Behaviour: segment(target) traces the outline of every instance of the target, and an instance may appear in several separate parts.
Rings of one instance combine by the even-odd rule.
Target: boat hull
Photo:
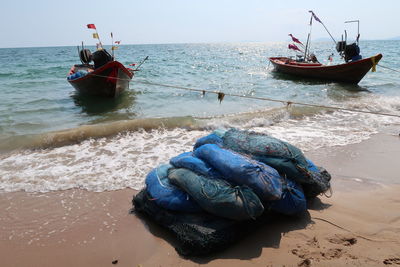
[[[82,77],[74,79],[68,81],[78,92],[82,94],[102,96],[112,97],[116,97],[125,90],[129,88],[129,83],[133,76],[133,71],[126,68],[118,61],[111,61],[97,69],[93,70],[89,67],[85,68],[90,72]],[[76,65],[72,68],[78,69],[85,70],[83,65]]]
[[[329,66],[327,65],[317,64],[297,63],[285,57],[273,57],[269,58],[270,62],[273,64],[275,71],[300,77],[339,82],[354,84],[358,84],[361,80],[372,67],[377,64],[382,57],[382,53],[378,55],[360,60],[343,64]]]

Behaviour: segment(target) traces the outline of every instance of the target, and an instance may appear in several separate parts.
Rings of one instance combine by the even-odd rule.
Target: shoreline
[[[185,259],[179,256],[173,247],[173,239],[160,227],[129,212],[132,207],[131,200],[137,190],[129,189],[97,193],[76,189],[46,193],[28,193],[24,192],[0,193],[0,207],[3,211],[0,217],[0,254],[2,258],[2,266],[173,266],[197,266],[202,263],[211,266],[260,266],[384,266],[389,263],[400,264],[400,215],[398,211],[400,207],[398,172],[400,168],[397,161],[400,154],[400,137],[388,134],[376,134],[369,139],[357,144],[319,149],[305,153],[314,163],[327,169],[332,175],[333,198],[321,196],[311,203],[308,213],[299,218],[272,222],[250,234],[224,251],[206,257]]]

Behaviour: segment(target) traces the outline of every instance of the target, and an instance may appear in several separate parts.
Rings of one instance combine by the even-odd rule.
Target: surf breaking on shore
[[[182,117],[162,119],[145,119],[115,122],[104,125],[90,125],[40,136],[38,143],[33,143],[35,149],[25,149],[2,153],[0,157],[0,190],[7,192],[21,191],[42,192],[80,188],[95,192],[127,188],[140,189],[147,173],[157,165],[168,162],[169,158],[191,149],[196,139],[207,134],[214,129],[236,127],[266,133],[295,145],[305,151],[314,150],[319,148],[358,143],[383,129],[386,124],[391,125],[396,122],[393,118],[382,118],[367,114],[358,114],[342,111],[317,113],[311,109],[294,107],[289,109],[283,108],[272,111],[263,111],[207,118]]]

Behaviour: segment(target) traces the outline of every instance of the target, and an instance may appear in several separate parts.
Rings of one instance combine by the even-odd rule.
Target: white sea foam
[[[31,192],[45,192],[55,190],[63,190],[73,188],[81,188],[93,191],[115,190],[128,187],[138,189],[142,187],[145,176],[153,168],[159,164],[168,162],[169,158],[185,151],[190,151],[195,139],[207,133],[199,131],[188,131],[181,129],[176,129],[172,131],[160,130],[131,132],[126,134],[121,134],[112,138],[91,139],[78,144],[43,150],[29,151],[13,154],[2,159],[0,166],[1,175],[0,182],[0,189],[6,191],[14,191],[23,190]]]
[[[44,192],[74,188],[80,188],[93,191],[115,190],[125,188],[139,189],[143,187],[145,177],[150,170],[160,164],[168,162],[170,158],[183,152],[190,151],[197,138],[207,135],[214,129],[222,127],[234,127],[267,133],[273,136],[289,142],[306,151],[322,147],[344,145],[360,142],[388,125],[400,125],[400,119],[397,118],[341,111],[321,113],[296,119],[290,119],[287,111],[283,109],[270,116],[260,113],[222,117],[205,120],[204,125],[210,130],[188,130],[177,128],[171,130],[159,129],[148,131],[134,131],[107,138],[89,139],[78,144],[40,150],[17,152],[2,156],[0,164],[0,190],[8,192],[23,190],[31,192]],[[376,98],[366,98],[356,103],[348,103],[347,107],[356,108],[372,108],[376,111],[400,114],[399,98]]]

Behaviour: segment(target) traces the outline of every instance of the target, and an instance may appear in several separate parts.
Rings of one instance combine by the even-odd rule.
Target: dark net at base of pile
[[[145,188],[133,198],[134,211],[145,215],[150,218],[159,225],[170,231],[177,240],[177,245],[175,248],[180,255],[187,256],[198,256],[211,254],[217,252],[226,248],[236,241],[246,233],[252,224],[248,222],[244,223],[226,219],[204,212],[190,213],[183,213],[164,209],[158,206],[151,198]]]

